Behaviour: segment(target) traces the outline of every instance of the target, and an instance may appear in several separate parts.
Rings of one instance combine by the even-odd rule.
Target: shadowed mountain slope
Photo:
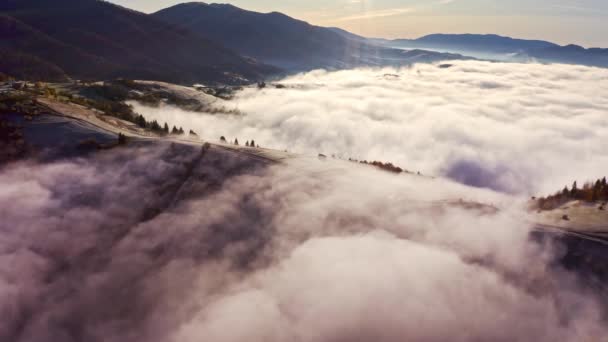
[[[44,78],[52,74],[54,78],[61,78],[62,73],[75,78],[98,79],[121,77],[151,79],[181,83],[204,82],[238,83],[257,80],[277,71],[274,67],[263,65],[251,59],[244,58],[222,46],[185,29],[166,23],[151,16],[98,0],[56,0],[51,2],[44,0],[10,0],[0,3],[0,53],[10,56],[25,56],[33,61],[39,61],[36,67],[46,69],[45,74],[35,78]],[[0,71],[20,77],[29,76],[27,68],[3,61],[0,64]]]
[[[276,12],[262,13],[244,10],[231,5],[221,4],[208,4],[200,2],[194,2],[177,5],[152,14],[157,18],[179,25],[223,44],[240,53],[289,70],[307,70],[318,68],[340,69],[361,66],[403,65],[413,62],[401,51],[371,44],[363,38],[332,28],[318,27]],[[432,61],[446,59],[456,59],[462,56],[426,52],[424,61]]]

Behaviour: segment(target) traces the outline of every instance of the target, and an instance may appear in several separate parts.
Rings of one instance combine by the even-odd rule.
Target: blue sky
[[[608,0],[415,0],[221,0],[222,3],[230,3],[243,8],[262,12],[279,11],[317,25],[342,27],[356,33],[368,36],[391,38],[412,38],[432,33],[494,33],[523,38],[545,39],[564,44],[575,43],[586,46],[597,46],[608,47]],[[184,1],[174,0],[110,0],[124,6],[146,12],[152,12]]]

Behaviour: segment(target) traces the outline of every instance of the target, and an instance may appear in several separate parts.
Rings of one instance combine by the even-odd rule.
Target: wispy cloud
[[[604,15],[608,14],[606,10],[592,6],[589,6],[579,2],[569,3],[565,4],[561,3],[552,5],[552,8],[557,11],[572,14],[598,15]]]
[[[413,12],[413,8],[395,8],[391,9],[371,11],[368,11],[363,13],[337,18],[338,21],[348,21],[366,19],[378,18],[383,17],[388,17],[408,13]]]

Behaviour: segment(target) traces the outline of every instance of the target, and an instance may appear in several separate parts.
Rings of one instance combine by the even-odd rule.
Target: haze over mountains
[[[276,12],[264,14],[245,10],[226,4],[209,4],[197,2],[176,5],[153,14],[154,17],[182,26],[210,39],[219,42],[243,55],[252,57],[269,64],[278,66],[289,71],[299,71],[320,68],[338,69],[365,66],[403,65],[415,62],[429,62],[448,59],[461,59],[463,56],[440,54],[428,51],[405,52],[400,50],[380,46],[364,39],[357,39],[357,36],[340,34],[333,29],[315,26]]]
[[[432,34],[416,39],[406,39],[386,40],[382,42],[386,44],[408,48],[417,48],[446,49],[467,51],[471,52],[505,54],[525,50],[541,49],[551,47],[558,47],[558,45],[545,41],[517,39],[495,35],[457,34]]]
[[[523,61],[529,59],[534,59],[544,62],[548,62],[572,64],[580,64],[590,66],[608,67],[608,49],[594,48],[587,49],[573,44],[562,46],[548,41],[517,39],[491,34],[484,35],[474,34],[434,34],[415,39],[399,39],[393,40],[375,39],[380,45],[409,49],[426,49],[470,55],[480,58]]]
[[[22,79],[45,80],[63,80],[68,77],[86,79],[104,79],[120,77],[150,79],[179,83],[210,82],[234,84],[258,81],[285,71],[306,70],[317,68],[343,68],[360,66],[399,65],[448,59],[458,59],[462,56],[432,52],[407,51],[376,46],[347,39],[329,29],[313,26],[278,13],[264,14],[246,11],[227,5],[208,5],[201,3],[179,5],[151,16],[98,0],[61,0],[50,2],[43,0],[9,0],[0,4],[0,72]],[[251,56],[272,66],[241,55]]]
[[[585,49],[576,45],[562,46],[546,41],[514,39],[495,35],[431,35],[413,40],[368,39],[340,29],[315,26],[279,13],[258,13],[223,4],[189,3],[180,4],[149,15],[98,0],[6,0],[0,4],[0,72],[19,79],[61,81],[70,78],[93,80],[120,78],[160,80],[175,83],[244,84],[291,73],[321,68],[332,70],[369,66],[402,66],[420,62],[478,58],[520,61],[532,60],[608,67],[608,49]]]

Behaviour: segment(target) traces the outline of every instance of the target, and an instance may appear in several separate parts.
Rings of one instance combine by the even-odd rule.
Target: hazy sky
[[[279,11],[317,25],[342,27],[356,33],[368,36],[392,38],[412,38],[431,33],[494,33],[524,38],[530,38],[551,40],[561,44],[576,43],[581,45],[608,47],[608,37],[605,24],[608,20],[608,1],[603,0],[416,0],[226,0],[219,1],[233,4],[243,8],[262,12]],[[146,12],[151,12],[185,1],[175,0],[110,0],[124,6]]]

